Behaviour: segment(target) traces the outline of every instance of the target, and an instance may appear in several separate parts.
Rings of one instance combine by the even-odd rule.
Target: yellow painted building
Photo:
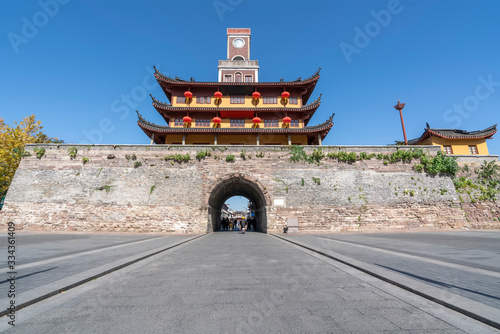
[[[242,28],[229,28],[227,32],[228,59],[219,61],[219,82],[200,82],[193,79],[189,81],[164,75],[155,69],[155,76],[169,102],[162,102],[152,97],[153,105],[168,125],[158,125],[148,122],[139,114],[138,125],[151,140],[151,143],[164,144],[203,145],[320,145],[332,127],[333,115],[323,123],[315,126],[307,126],[310,120],[321,103],[321,95],[312,102],[308,103],[320,76],[318,71],[309,78],[290,81],[258,82],[258,61],[250,59],[250,29]]]
[[[452,155],[489,155],[486,139],[491,139],[497,131],[495,125],[483,130],[471,131],[452,129],[431,129],[428,124],[427,127],[421,137],[407,141],[409,145],[439,145],[444,153]]]

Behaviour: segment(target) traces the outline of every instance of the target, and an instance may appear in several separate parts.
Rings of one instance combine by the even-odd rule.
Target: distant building
[[[291,81],[259,82],[259,68],[257,60],[250,60],[251,29],[229,28],[227,32],[227,59],[219,61],[217,82],[199,82],[192,78],[188,81],[165,75],[155,69],[155,77],[170,102],[161,102],[152,96],[153,105],[168,125],[158,125],[148,122],[139,114],[138,125],[151,140],[151,144],[214,145],[320,145],[333,125],[332,116],[322,124],[311,126],[307,125],[321,103],[320,96],[311,102],[309,100],[320,77],[319,70],[310,77]]]
[[[483,130],[473,131],[469,131],[453,129],[432,129],[427,123],[427,127],[419,138],[408,140],[408,145],[439,145],[444,153],[452,155],[489,155],[486,139],[491,139],[497,130],[495,125]],[[398,144],[404,144],[404,142],[398,142]]]
[[[247,217],[245,217],[245,212],[243,211],[234,211],[232,217],[230,218],[234,219],[241,220]]]
[[[221,219],[231,218],[232,214],[229,209],[229,207],[225,204],[223,204],[221,211]]]

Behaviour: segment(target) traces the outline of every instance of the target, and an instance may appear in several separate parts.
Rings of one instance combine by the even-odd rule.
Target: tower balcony
[[[228,68],[242,68],[255,69],[259,67],[258,64],[258,60],[219,60],[219,69]]]

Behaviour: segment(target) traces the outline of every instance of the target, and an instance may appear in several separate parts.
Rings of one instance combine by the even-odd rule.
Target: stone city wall
[[[419,228],[466,228],[468,223],[450,177],[431,176],[413,171],[413,163],[384,164],[377,158],[349,163],[324,158],[319,164],[304,162],[290,162],[290,149],[286,146],[238,146],[114,145],[81,146],[66,144],[27,145],[31,156],[23,158],[9,190],[0,219],[0,228],[5,229],[7,221],[14,221],[18,229],[56,231],[172,232],[181,233],[200,233],[211,232],[208,222],[209,199],[216,186],[229,178],[249,180],[262,194],[268,232],[281,231],[288,217],[298,217],[300,231],[362,231]],[[408,149],[394,146],[360,146],[352,147],[320,146],[325,153],[343,150],[347,152],[387,153]],[[186,162],[165,161],[165,156],[188,153],[191,159]],[[45,155],[39,159],[34,151],[34,147],[45,148]],[[207,150],[211,154],[197,161],[196,153]],[[70,146],[78,149],[77,155],[73,160],[68,153]],[[420,147],[434,156],[440,148]],[[234,161],[226,161],[226,156],[234,155]],[[319,147],[305,147],[308,153]],[[227,193],[237,193],[229,187]]]
[[[466,217],[467,223],[466,227],[472,229],[500,229],[500,200],[488,200],[483,198],[486,194],[478,188],[475,189],[467,186],[457,190],[460,205],[464,212]],[[493,161],[500,166],[500,162],[498,160],[498,156],[478,156],[473,159],[457,159],[458,164],[461,168],[460,172],[456,175],[456,179],[464,178],[471,181],[476,187],[480,187],[486,192],[490,191],[488,181],[478,179],[478,173],[484,164]],[[498,193],[493,195],[498,198]],[[500,188],[497,186],[497,190]]]

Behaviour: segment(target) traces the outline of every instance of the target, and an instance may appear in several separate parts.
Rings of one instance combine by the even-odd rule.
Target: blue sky
[[[217,61],[226,57],[226,27],[247,27],[252,29],[251,58],[259,60],[261,81],[293,80],[299,77],[307,77],[322,66],[321,77],[312,98],[323,92],[322,104],[311,121],[311,125],[322,122],[335,112],[334,127],[323,144],[341,145],[391,144],[402,137],[399,115],[392,107],[399,100],[407,103],[404,116],[408,139],[421,136],[426,122],[435,128],[483,129],[499,122],[500,90],[500,45],[498,41],[500,1],[426,0],[295,1],[223,0],[127,2],[121,1],[68,0],[4,1],[1,13],[0,72],[0,115],[8,124],[34,113],[43,124],[45,133],[72,143],[121,144],[148,144],[149,140],[136,124],[136,108],[148,121],[165,124],[151,104],[148,93],[163,101],[167,99],[152,77],[152,66],[156,65],[163,73],[188,79],[193,76],[199,81],[217,81]],[[488,141],[491,154],[500,154],[500,139]]]
[[[248,205],[248,199],[244,197],[240,196],[234,196],[226,200],[225,204],[232,210],[239,211],[243,211],[247,209]]]

